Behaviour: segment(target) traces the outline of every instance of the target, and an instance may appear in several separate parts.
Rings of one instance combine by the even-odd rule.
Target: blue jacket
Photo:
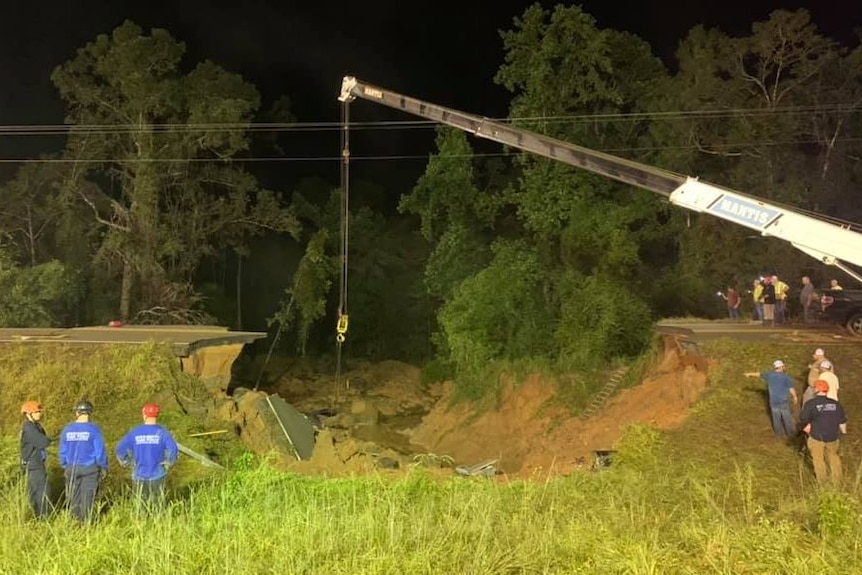
[[[157,424],[141,424],[130,431],[121,439],[116,448],[116,455],[121,464],[126,465],[134,462],[134,467],[132,475],[132,480],[143,481],[155,480],[165,476],[167,471],[163,464],[173,465],[176,461],[178,453],[178,446],[171,434],[163,427]]]
[[[71,465],[80,466],[98,465],[101,469],[107,470],[108,466],[105,444],[100,428],[96,424],[89,422],[73,422],[65,427],[60,435],[59,448],[59,463],[64,469]]]

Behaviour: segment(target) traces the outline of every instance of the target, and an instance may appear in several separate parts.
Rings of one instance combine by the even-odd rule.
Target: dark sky
[[[159,2],[46,0],[5,3],[0,24],[0,125],[51,124],[62,122],[62,106],[48,78],[53,68],[74,56],[75,50],[102,33],[108,33],[128,17],[146,29],[162,27],[187,44],[190,62],[209,59],[245,77],[259,87],[266,101],[286,92],[294,102],[301,121],[338,121],[336,97],[342,76],[349,72],[367,81],[420,98],[486,116],[503,116],[506,111],[506,93],[491,81],[504,56],[498,30],[511,28],[513,19],[533,2],[526,0],[436,0],[427,2],[384,0],[345,2],[314,0],[304,2],[251,0],[229,2],[190,0]],[[666,62],[671,62],[676,44],[691,27],[698,24],[721,28],[730,33],[745,33],[752,21],[765,19],[773,9],[807,7],[822,31],[848,44],[854,44],[853,27],[862,25],[862,3],[857,0],[781,1],[764,0],[696,2],[587,0],[577,3],[596,18],[600,27],[627,30],[646,39]],[[40,143],[0,136],[0,157],[32,156]],[[353,117],[373,114],[365,105]],[[546,8],[560,2],[542,1]]]

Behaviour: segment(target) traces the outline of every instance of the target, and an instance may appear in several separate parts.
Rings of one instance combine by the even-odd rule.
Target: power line
[[[35,158],[0,158],[0,163],[45,163],[52,164],[79,163],[94,164],[117,163],[133,164],[138,163],[239,163],[262,162],[341,162],[340,156],[251,156],[249,157],[235,157],[225,160],[214,158],[86,158],[82,159],[55,157]],[[447,154],[379,155],[352,156],[350,161],[388,161],[411,160],[428,160],[431,155],[441,158],[512,157],[530,153],[528,152],[501,152],[496,153]],[[770,141],[753,140],[738,142],[715,143],[709,145],[709,149],[733,149],[749,146],[778,146],[821,143],[818,139],[795,139]],[[597,151],[616,154],[624,152],[653,152],[667,150],[683,151],[688,150],[700,150],[701,147],[694,145],[682,145],[678,146],[650,146],[605,148],[597,149]],[[830,140],[831,143],[862,141],[862,137],[849,137]]]
[[[261,132],[302,132],[337,131],[342,128],[339,122],[250,122],[246,123],[200,123],[196,124],[160,123],[142,125],[136,124],[36,124],[0,125],[0,136],[50,136],[72,134],[94,134],[101,135],[151,132],[155,134],[164,133],[205,133],[230,131]],[[540,123],[545,124],[570,124],[602,122],[627,122],[649,120],[674,121],[700,119],[723,119],[735,117],[783,115],[808,115],[821,113],[842,114],[854,114],[862,112],[862,107],[840,103],[811,106],[793,106],[770,108],[738,108],[694,110],[567,115],[528,116],[507,118],[487,118],[492,121],[517,125]],[[407,121],[379,121],[351,123],[351,130],[429,129],[439,124],[433,120],[411,120]]]

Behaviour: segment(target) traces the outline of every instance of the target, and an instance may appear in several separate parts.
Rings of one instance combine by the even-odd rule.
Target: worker
[[[800,292],[799,300],[803,311],[803,324],[807,326],[813,324],[815,319],[816,308],[818,297],[813,284],[808,276],[802,276],[801,281],[803,286]]]
[[[763,325],[767,327],[773,327],[775,324],[776,289],[776,287],[771,277],[767,276],[763,280],[762,300],[763,304],[762,308],[763,312]]]
[[[826,381],[829,385],[827,396],[834,401],[840,401],[838,396],[840,387],[839,379],[834,372],[834,365],[827,359],[825,359],[820,362],[819,369],[820,372],[819,379]]]
[[[832,279],[831,281],[830,279],[830,290],[843,290],[843,287],[838,283],[840,282],[836,279]]]
[[[741,298],[739,293],[733,285],[728,285],[725,292],[719,292],[720,297],[725,301],[728,313],[729,319],[739,319],[739,309],[741,302]]]
[[[823,485],[831,481],[836,487],[840,484],[842,477],[842,467],[839,451],[839,436],[847,433],[846,416],[841,404],[827,396],[830,388],[829,383],[823,380],[818,380],[815,384],[816,396],[804,406],[800,415],[800,424],[802,431],[808,435],[807,444],[808,450],[811,455],[816,478],[819,484]]]
[[[807,378],[807,386],[803,393],[802,400],[803,405],[809,400],[815,396],[816,392],[814,386],[816,382],[820,377],[821,372],[820,367],[822,362],[826,359],[825,352],[821,347],[814,350],[812,357],[812,362],[808,364],[809,372]]]
[[[780,280],[777,275],[772,275],[772,284],[774,285],[775,297],[775,312],[774,316],[775,324],[781,324],[785,323],[786,317],[786,305],[790,290],[790,286],[786,283]]]
[[[792,401],[794,406],[798,401],[793,381],[786,372],[785,363],[779,359],[773,362],[773,371],[749,372],[743,374],[747,377],[753,377],[760,376],[767,384],[772,420],[773,430],[776,438],[780,439],[791,438],[795,433],[790,407]]]
[[[24,419],[21,432],[20,445],[22,471],[26,477],[29,502],[34,515],[38,520],[47,517],[50,512],[50,491],[46,469],[47,454],[46,450],[50,443],[49,439],[41,423],[43,412],[41,402],[29,400],[23,403],[21,410]]]
[[[755,322],[763,322],[763,284],[762,279],[755,279],[753,282],[752,291],[753,309],[753,313],[752,317]]]
[[[168,470],[176,463],[178,452],[178,445],[169,431],[157,423],[161,408],[155,403],[147,403],[142,409],[143,423],[130,430],[120,441],[116,447],[116,456],[122,467],[133,465],[132,476],[135,492],[136,505],[139,512],[152,512],[161,510],[164,506],[165,494],[165,482]]]
[[[60,435],[59,450],[59,460],[65,476],[66,496],[70,511],[73,517],[81,523],[91,520],[93,507],[100,482],[107,475],[108,465],[104,439],[100,428],[90,421],[94,408],[91,402],[82,399],[74,405],[75,420],[64,428]]]

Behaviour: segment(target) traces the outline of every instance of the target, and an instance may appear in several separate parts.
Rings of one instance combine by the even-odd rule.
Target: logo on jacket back
[[[159,444],[161,440],[160,435],[141,435],[135,436],[135,445],[155,444]]]
[[[72,431],[65,434],[66,441],[72,442],[77,441],[89,441],[91,435],[89,431]]]

